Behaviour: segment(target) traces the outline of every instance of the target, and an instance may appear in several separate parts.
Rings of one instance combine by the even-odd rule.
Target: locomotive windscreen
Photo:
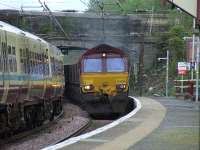
[[[102,72],[102,59],[98,58],[87,58],[89,59],[84,59],[84,72]]]
[[[121,58],[107,58],[106,66],[107,70],[107,72],[124,72],[125,70],[125,64],[123,59]]]
[[[107,58],[85,58],[83,62],[83,72],[91,73],[98,72],[124,72],[126,71],[125,66],[126,66],[125,61],[123,58],[119,57],[113,57],[109,58],[109,57]]]

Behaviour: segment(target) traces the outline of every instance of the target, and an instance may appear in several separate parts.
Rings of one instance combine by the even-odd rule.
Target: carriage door
[[[26,61],[24,62],[28,63],[26,65],[26,69],[27,83],[27,89],[28,87],[27,95],[27,99],[31,98],[30,97],[31,89],[32,81],[31,76],[32,78],[31,73],[31,67],[30,60],[31,62],[30,55],[30,47],[29,40],[26,36],[24,39],[25,47]]]
[[[25,34],[21,33],[23,34],[19,37],[18,41],[20,49],[20,71],[21,69],[20,73],[22,77],[22,80],[20,81],[21,87],[20,97],[22,98],[19,98],[23,101],[24,99],[28,99],[29,97],[28,91],[29,85],[29,73],[28,75],[29,71],[29,66],[28,53],[27,44],[27,40],[25,36]]]
[[[8,92],[9,86],[9,77],[8,62],[7,46],[7,35],[6,31],[1,31],[1,64],[2,68],[1,77],[2,82],[1,80],[1,85],[3,88],[1,90],[1,103],[6,103],[7,99]]]
[[[52,70],[51,65],[51,60],[52,62],[51,58],[52,59],[50,55],[50,49],[53,48],[49,46],[47,50],[46,48],[47,57],[46,62],[47,60],[46,69],[47,72],[45,73],[48,75],[46,75],[48,79],[46,79],[46,90],[45,97],[47,98],[51,98],[51,96],[52,96],[54,91],[52,85],[51,87],[52,83],[52,72],[51,68]]]
[[[8,73],[7,77],[9,82],[9,86],[8,90],[7,101],[9,103],[14,103],[16,102],[19,95],[18,87],[16,77],[17,70],[16,57],[16,34],[10,33],[12,32],[7,32],[7,59]]]
[[[48,91],[46,90],[48,89],[47,84],[48,79],[49,75],[49,71],[48,56],[48,47],[47,46],[42,44],[43,60],[42,58],[43,62],[43,81],[44,85],[43,96],[44,98],[48,98],[46,96],[48,95],[46,95]]]

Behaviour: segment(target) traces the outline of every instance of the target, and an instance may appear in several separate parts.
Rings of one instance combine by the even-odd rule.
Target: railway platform
[[[138,99],[141,104],[141,108],[136,112],[131,113],[133,114],[124,117],[128,117],[123,120],[119,120],[119,124],[110,128],[109,125],[104,127],[99,130],[92,132],[91,136],[85,135],[78,137],[72,138],[71,141],[65,141],[54,146],[47,147],[46,149],[76,150],[142,150],[190,150],[199,150],[200,138],[199,129],[200,105],[194,102],[185,100],[180,100],[173,98],[152,98],[140,97],[136,99]],[[101,132],[100,130],[105,131]]]

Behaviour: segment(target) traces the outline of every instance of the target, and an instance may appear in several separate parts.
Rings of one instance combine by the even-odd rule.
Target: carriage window
[[[2,57],[2,71],[7,72],[8,72],[8,66],[7,53],[7,48],[6,43],[2,42],[2,53],[1,51]]]
[[[100,59],[85,59],[84,62],[84,72],[101,72],[102,70],[102,60]]]
[[[12,54],[11,51],[11,46],[8,46],[8,54]]]
[[[9,59],[9,64],[10,70],[8,71],[13,72],[13,64],[12,59]]]
[[[20,57],[22,57],[22,49],[20,47]]]
[[[16,57],[14,60],[14,72],[17,72],[17,66]]]
[[[107,72],[124,72],[125,70],[125,66],[124,62],[122,58],[107,58],[107,64],[106,62],[107,66]]]
[[[15,47],[12,47],[12,54],[15,55],[16,54],[15,51]]]

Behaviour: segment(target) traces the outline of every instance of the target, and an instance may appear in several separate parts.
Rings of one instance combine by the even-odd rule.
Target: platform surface
[[[142,108],[133,116],[122,123],[106,131],[86,139],[82,139],[81,141],[59,149],[66,150],[199,150],[199,104],[189,101],[177,100],[173,98],[154,98],[138,97],[142,104]]]
[[[178,100],[174,98],[153,98],[155,99],[163,105],[167,110],[166,116],[160,125],[158,129],[155,130],[149,135],[139,142],[129,148],[128,150],[147,150],[145,149],[152,150],[200,150],[200,114],[199,103],[196,103],[192,101],[186,100]]]

